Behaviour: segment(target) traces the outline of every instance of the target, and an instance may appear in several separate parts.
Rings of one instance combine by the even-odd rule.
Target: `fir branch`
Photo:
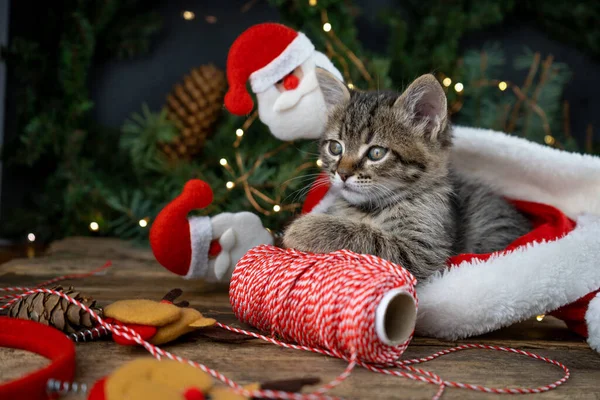
[[[143,103],[141,113],[134,113],[130,117],[124,124],[122,128],[122,136],[120,142],[120,148],[129,154],[136,174],[142,176],[146,170],[157,171],[163,170],[167,161],[164,155],[157,146],[158,143],[170,143],[177,135],[177,130],[174,124],[167,117],[167,112],[164,107],[159,113],[152,113],[147,105]]]

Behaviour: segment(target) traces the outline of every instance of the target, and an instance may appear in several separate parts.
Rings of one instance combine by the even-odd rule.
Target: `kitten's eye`
[[[382,147],[375,146],[370,149],[369,150],[367,156],[371,161],[378,161],[382,159],[387,153],[388,150]]]
[[[343,148],[341,144],[339,142],[335,141],[331,141],[329,144],[329,147],[328,147],[331,154],[336,156],[341,154],[343,150]]]

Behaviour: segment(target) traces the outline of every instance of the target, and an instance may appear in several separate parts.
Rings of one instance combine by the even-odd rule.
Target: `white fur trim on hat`
[[[342,82],[344,82],[344,78],[340,71],[336,68],[329,58],[324,54],[318,51],[314,51],[314,58],[316,66],[325,70],[333,74],[336,78]]]
[[[209,265],[208,264],[208,254],[212,237],[212,229],[210,217],[193,217],[188,219],[190,230],[190,236],[192,253],[190,265],[188,272],[184,278],[189,279],[204,277],[207,275]]]
[[[479,179],[494,187],[502,194],[509,198],[536,202],[554,206],[573,219],[583,213],[600,214],[600,157],[585,155],[563,151],[499,132],[481,129],[464,127],[454,127],[454,143],[451,159],[454,168],[464,173]]]
[[[297,37],[287,46],[283,52],[264,67],[254,72],[250,76],[250,82],[253,93],[260,93],[266,90],[277,82],[283,78],[310,57],[314,53],[315,47],[307,37],[303,33],[299,32]]]
[[[456,339],[486,333],[525,319],[552,311],[571,303],[600,287],[600,269],[597,264],[600,257],[600,216],[587,215],[578,218],[576,228],[564,237],[555,241],[531,244],[516,249],[511,253],[493,257],[485,261],[464,262],[450,269],[438,273],[416,288],[419,301],[419,312],[416,331],[421,334],[450,339]],[[600,324],[600,312],[596,320]]]
[[[588,309],[585,315],[585,319],[587,324],[588,334],[588,338],[587,340],[590,347],[600,353],[600,293],[589,302]]]

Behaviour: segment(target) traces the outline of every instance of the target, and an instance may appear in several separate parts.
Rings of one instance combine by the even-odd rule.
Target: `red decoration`
[[[105,383],[108,377],[104,377],[96,382],[93,386],[88,396],[88,400],[106,400],[105,391]]]
[[[133,324],[126,324],[116,320],[112,318],[104,318],[105,322],[118,326],[124,326],[134,331],[139,334],[142,339],[147,340],[151,339],[157,332],[158,328],[153,326]],[[113,335],[112,337],[114,342],[121,345],[132,346],[138,345],[135,341],[128,339],[123,336]]]
[[[304,203],[302,207],[302,214],[309,213],[314,207],[318,205],[320,201],[324,198],[327,193],[329,189],[329,180],[328,176],[325,172],[321,172],[311,187],[308,192]]]
[[[21,399],[34,400],[51,398],[46,392],[46,386],[49,379],[55,379],[60,381],[69,382],[73,381],[75,366],[75,345],[65,334],[54,328],[29,320],[4,317],[0,317],[0,346],[25,350],[33,352],[49,359],[51,363],[43,368],[15,380],[0,384],[0,399]]]
[[[184,396],[186,400],[205,400],[205,397],[201,390],[198,389],[194,387],[190,387],[192,388],[188,388],[184,393]]]
[[[216,257],[222,250],[222,247],[217,239],[211,241],[208,254],[212,257]]]
[[[283,85],[286,90],[292,90],[297,88],[299,84],[300,80],[299,79],[296,75],[290,74],[285,77],[283,81]]]
[[[204,208],[212,202],[213,196],[212,190],[206,182],[195,179],[186,183],[182,193],[175,199],[161,210],[153,224],[150,233],[150,242],[156,260],[163,266],[175,274],[185,276],[189,269],[192,257],[190,230],[187,215],[191,210]]]

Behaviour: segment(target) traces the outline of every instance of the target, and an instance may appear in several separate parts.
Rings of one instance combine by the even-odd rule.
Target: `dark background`
[[[116,128],[120,127],[128,116],[145,102],[155,111],[164,104],[165,97],[175,83],[193,67],[210,62],[224,69],[228,49],[233,40],[245,29],[257,23],[278,20],[278,12],[264,1],[258,0],[246,11],[241,11],[249,2],[232,0],[212,1],[147,1],[146,7],[159,12],[163,18],[164,25],[149,54],[132,61],[106,61],[99,58],[89,78],[89,82],[95,104],[94,117],[99,123]],[[481,32],[471,32],[460,45],[462,49],[480,49],[486,42],[495,41],[500,43],[509,60],[526,46],[545,55],[552,53],[557,62],[566,62],[574,74],[565,92],[565,98],[571,105],[571,131],[579,142],[583,141],[587,124],[600,127],[600,118],[596,111],[600,109],[600,95],[599,61],[593,59],[570,45],[557,42],[537,27],[530,15],[513,15],[503,24]],[[359,38],[367,49],[385,53],[387,44],[387,32],[376,16],[387,7],[400,7],[398,0],[356,0],[362,12],[358,20]],[[44,176],[32,173],[25,168],[4,165],[0,203],[3,213],[10,212],[11,207],[20,203],[23,193],[37,186]],[[36,29],[44,19],[45,5],[28,1],[10,1],[9,39]],[[11,120],[14,116],[11,73],[9,69],[7,77],[4,143],[15,135]],[[508,68],[502,78],[521,83],[525,78]],[[181,16],[184,10],[195,12],[195,19],[188,21]],[[60,2],[52,2],[52,7],[60,7]]]

